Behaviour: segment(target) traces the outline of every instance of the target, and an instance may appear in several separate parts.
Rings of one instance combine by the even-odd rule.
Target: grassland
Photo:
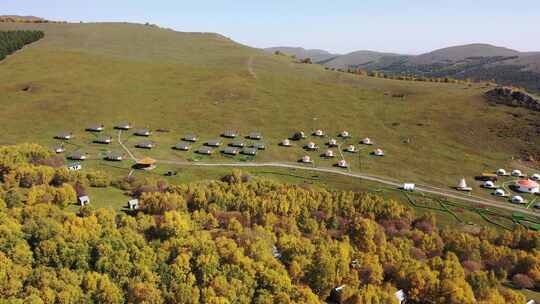
[[[311,131],[316,128],[323,129],[332,136],[345,129],[352,133],[351,143],[357,143],[362,137],[370,137],[387,152],[384,158],[371,157],[368,150],[345,156],[353,170],[448,188],[463,176],[469,177],[501,167],[515,167],[531,172],[530,165],[516,161],[524,152],[537,153],[540,141],[529,125],[540,118],[539,114],[523,109],[488,105],[481,95],[488,89],[477,84],[469,86],[453,84],[408,82],[363,77],[327,71],[318,66],[295,64],[285,57],[266,54],[259,50],[243,46],[216,34],[184,33],[148,26],[129,24],[18,24],[3,23],[0,29],[36,29],[45,31],[46,37],[0,63],[0,110],[2,114],[2,131],[0,144],[35,142],[47,145],[55,144],[54,135],[62,131],[71,131],[77,137],[65,147],[70,151],[81,149],[89,153],[91,158],[100,159],[109,150],[122,151],[116,143],[106,146],[92,144],[93,135],[83,130],[95,122],[106,124],[109,136],[117,137],[112,127],[117,121],[131,121],[136,127],[161,128],[170,132],[155,132],[149,139],[157,143],[157,148],[150,151],[138,151],[132,147],[140,139],[129,135],[124,136],[124,142],[139,155],[148,155],[157,159],[186,160],[195,158],[193,152],[174,152],[171,148],[184,134],[195,133],[203,140],[218,138],[220,133],[227,129],[239,130],[244,135],[252,131],[263,132],[268,149],[251,160],[238,155],[234,160],[295,162],[304,154],[300,143],[289,149],[276,145],[297,130]],[[321,151],[310,153],[318,166],[331,166],[337,160],[324,160],[318,157]],[[201,159],[208,161],[231,161],[228,157],[217,154]],[[328,138],[314,140],[322,147]],[[405,98],[392,98],[393,93],[405,94]],[[501,137],[500,129],[509,130]]]

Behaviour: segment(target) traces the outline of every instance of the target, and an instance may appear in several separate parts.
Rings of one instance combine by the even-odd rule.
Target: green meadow
[[[137,157],[149,156],[159,160],[222,162],[240,161],[296,163],[303,155],[310,155],[318,167],[332,167],[340,157],[329,160],[319,157],[326,150],[324,144],[333,136],[345,146],[351,143],[362,149],[358,154],[343,153],[352,170],[395,179],[450,188],[462,177],[467,177],[477,195],[492,196],[472,182],[472,176],[499,168],[519,168],[530,173],[535,171],[534,164],[519,161],[527,152],[538,153],[540,138],[533,136],[532,124],[540,118],[539,114],[524,109],[489,105],[482,96],[490,88],[482,84],[452,84],[388,80],[328,71],[317,65],[296,64],[290,57],[273,55],[244,46],[217,34],[179,32],[150,26],[122,23],[73,24],[18,24],[2,23],[0,29],[36,29],[45,31],[44,38],[0,62],[0,110],[2,114],[2,130],[0,144],[31,142],[52,146],[59,143],[53,138],[58,132],[71,131],[76,137],[65,144],[67,154],[78,150],[86,152],[97,167],[124,174],[129,172],[129,161],[112,163],[101,160],[110,151],[125,153],[117,142],[118,131],[112,129],[116,122],[129,121],[137,128],[150,128],[154,133],[148,138],[133,136],[131,131],[122,133],[122,140]],[[218,151],[211,156],[199,156],[193,152],[206,140],[217,139],[224,130],[237,130],[244,136],[253,130],[262,132],[267,149],[254,157],[221,155]],[[280,147],[278,143],[300,129],[308,134],[322,128],[328,135],[324,138],[309,138],[288,148]],[[107,129],[101,134],[113,136],[113,144],[103,145],[92,143],[97,135],[84,130],[93,123],[103,123]],[[197,134],[200,139],[188,153],[171,149],[187,133]],[[144,140],[152,140],[158,146],[151,150],[136,149],[133,145]],[[219,169],[198,169],[193,178],[209,176]],[[306,152],[302,148],[310,140],[321,146],[318,151]],[[358,141],[367,136],[375,142],[374,146],[361,146]],[[342,130],[350,131],[352,138],[344,141],[336,136]],[[372,149],[380,147],[386,152],[384,157],[371,156]],[[180,179],[189,181],[192,175],[181,174]],[[405,98],[394,98],[395,94],[403,94]],[[231,140],[221,139],[225,145]]]

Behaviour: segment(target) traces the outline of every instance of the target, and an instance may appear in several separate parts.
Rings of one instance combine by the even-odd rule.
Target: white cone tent
[[[467,185],[465,178],[462,178],[459,182],[457,187],[456,188],[461,191],[470,191],[473,189]]]

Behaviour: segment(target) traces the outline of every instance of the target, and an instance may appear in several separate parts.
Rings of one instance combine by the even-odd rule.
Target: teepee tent
[[[459,182],[457,188],[458,190],[463,191],[471,191],[472,189],[470,186],[469,188],[466,182],[465,178],[462,178]]]

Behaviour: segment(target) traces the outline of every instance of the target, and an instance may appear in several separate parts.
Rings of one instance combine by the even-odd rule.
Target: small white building
[[[128,201],[128,208],[131,210],[138,210],[139,206],[139,202],[138,199],[132,199]]]
[[[367,137],[361,140],[361,142],[362,144],[367,145],[373,145],[373,143],[371,139]]]
[[[328,145],[330,147],[334,147],[338,146],[338,145],[336,140],[332,138],[332,139],[329,140]]]
[[[78,163],[74,163],[67,165],[68,170],[73,171],[77,171],[82,169],[82,165]]]
[[[511,202],[517,204],[524,204],[525,202],[525,201],[522,196],[516,195],[511,198]]]
[[[301,162],[304,163],[312,163],[311,157],[307,155],[306,155],[302,157]]]
[[[312,134],[315,136],[317,136],[321,137],[325,135],[325,132],[322,130],[318,129]]]
[[[353,145],[348,145],[346,149],[346,152],[354,153],[358,151],[357,150],[355,146]]]
[[[349,164],[344,160],[340,160],[339,162],[338,160],[337,166],[341,168],[348,168],[349,166]]]
[[[457,190],[462,191],[472,191],[472,188],[467,185],[465,178],[462,178],[459,182],[457,187],[456,188]]]
[[[385,155],[383,150],[379,148],[377,149],[375,149],[373,153],[373,155],[378,156],[383,156]]]
[[[517,191],[524,193],[532,193],[530,194],[539,193],[540,191],[540,185],[536,182],[532,180],[526,179],[522,179],[524,180],[520,180],[516,181],[515,186]]]
[[[345,130],[340,133],[340,137],[344,138],[348,138],[350,137],[350,133],[347,131]]]
[[[410,191],[414,191],[415,189],[415,184],[413,183],[404,183],[402,187],[403,190]]]
[[[488,189],[492,189],[496,188],[496,187],[493,181],[487,180],[489,181],[485,181],[483,185],[483,187]]]
[[[292,146],[291,145],[291,144],[289,139],[285,139],[281,142],[281,146],[288,147]]]
[[[499,188],[500,189],[496,189],[493,194],[493,195],[497,196],[502,197],[508,196],[507,195],[504,190]]]
[[[507,176],[509,175],[505,169],[500,168],[500,170],[499,168],[496,172],[496,174],[499,176]]]
[[[84,206],[88,204],[89,202],[90,204],[90,200],[89,196],[85,195],[84,196],[80,196],[79,195],[78,200],[81,206]]]
[[[326,150],[328,151],[325,151],[324,156],[330,158],[335,157],[335,155],[334,151],[330,150]]]
[[[536,173],[538,174],[535,174],[531,175],[530,179],[534,181],[540,181],[540,174]]]
[[[399,290],[394,294],[396,298],[399,301],[397,302],[401,304],[405,303],[406,299],[406,295],[404,291],[403,290]]]
[[[512,176],[517,177],[522,177],[524,176],[522,172],[519,170],[516,169],[512,171],[511,174]]]

